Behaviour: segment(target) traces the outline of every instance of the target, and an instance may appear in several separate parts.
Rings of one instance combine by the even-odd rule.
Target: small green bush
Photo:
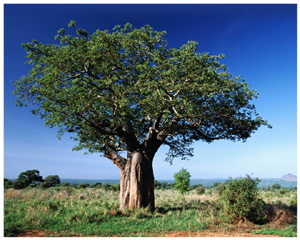
[[[93,188],[102,188],[102,183],[100,182],[98,182],[96,183],[90,186]]]
[[[280,189],[281,187],[281,185],[277,183],[276,183],[272,185],[272,189]]]
[[[225,189],[225,185],[222,183],[218,183],[216,186],[214,183],[214,188],[217,194],[217,195],[221,196],[222,193]]]
[[[63,187],[67,187],[70,186],[70,183],[66,182],[65,182],[61,183],[62,188]]]
[[[198,186],[196,189],[196,193],[199,195],[201,195],[205,193],[205,187],[203,186]]]
[[[115,192],[120,191],[120,184],[114,184],[116,185],[111,185],[110,189]]]
[[[14,186],[13,182],[5,178],[4,179],[4,188],[6,189],[11,188],[15,187]]]
[[[111,187],[112,186],[108,183],[104,183],[103,185],[102,183],[102,188],[106,191],[108,191]]]
[[[291,207],[292,206],[297,208],[297,194],[295,194],[291,201],[290,205],[291,203]]]
[[[222,193],[220,199],[221,206],[220,209],[224,216],[226,221],[233,223],[242,220],[248,220],[255,223],[264,223],[266,216],[264,209],[265,204],[263,200],[258,197],[258,188],[257,186],[260,181],[259,179],[252,179],[248,174],[246,178],[234,179],[230,178],[225,184],[225,188]]]
[[[90,185],[86,183],[82,183],[78,185],[79,190],[80,189],[84,189],[89,187]]]

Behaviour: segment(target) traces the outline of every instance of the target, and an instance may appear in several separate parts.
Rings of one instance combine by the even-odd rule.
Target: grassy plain
[[[198,195],[195,190],[189,192],[183,197],[174,190],[155,190],[156,212],[151,212],[147,209],[139,209],[131,212],[119,210],[119,193],[107,190],[91,188],[81,189],[70,187],[56,187],[47,189],[35,188],[18,190],[12,189],[6,189],[4,195],[4,226],[5,236],[16,236],[30,230],[37,230],[46,231],[48,236],[100,236],[104,237],[119,236],[135,236],[139,237],[148,236],[164,236],[169,233],[180,232],[190,233],[194,236],[201,236],[201,231],[218,232],[228,232],[237,231],[246,233],[271,234],[286,236],[296,236],[296,221],[297,217],[295,202],[296,190],[289,190],[260,191],[260,196],[269,205],[268,222],[263,225],[257,225],[246,221],[233,224],[225,223],[217,205],[218,194],[213,188],[209,189],[202,195]]]

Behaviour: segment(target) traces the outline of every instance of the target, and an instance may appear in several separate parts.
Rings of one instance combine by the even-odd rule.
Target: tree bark
[[[120,210],[128,209],[132,210],[136,208],[144,208],[149,206],[152,212],[155,208],[154,197],[154,178],[152,164],[152,159],[149,159],[142,151],[136,150],[138,151],[128,152],[126,163],[124,169],[119,169],[121,170],[120,179]]]
[[[149,133],[143,144],[139,144],[133,132],[126,137],[127,151],[127,159],[124,158],[110,150],[107,149],[104,156],[108,158],[119,167],[120,171],[120,209],[123,210],[128,209],[133,210],[137,208],[145,208],[149,206],[151,211],[154,211],[155,207],[154,190],[154,179],[152,163],[156,152],[166,138],[164,134],[159,134],[150,127]],[[132,128],[130,124],[128,124],[123,128],[128,132]]]

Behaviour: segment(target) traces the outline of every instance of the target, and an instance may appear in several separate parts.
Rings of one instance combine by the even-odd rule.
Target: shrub
[[[93,188],[101,188],[102,187],[102,183],[100,182],[98,182],[90,186]]]
[[[5,178],[4,179],[4,188],[6,189],[10,188],[14,188],[14,186],[13,182]]]
[[[272,189],[280,189],[281,187],[281,185],[277,183],[276,183],[272,185]]]
[[[297,208],[297,194],[295,195],[294,196],[291,201],[290,203],[291,205],[292,206],[296,208]]]
[[[70,183],[66,182],[65,182],[61,183],[62,188],[63,187],[67,187],[70,186]]]
[[[161,183],[159,181],[155,180],[154,181],[154,188],[156,189],[160,189],[161,187]]]
[[[78,185],[79,190],[80,188],[83,189],[84,189],[90,186],[88,183],[82,183]]]
[[[222,182],[215,182],[212,187],[215,188],[222,184]]]
[[[108,183],[104,183],[102,186],[102,188],[106,191],[108,191],[110,189],[111,185]]]
[[[263,200],[258,197],[258,188],[257,186],[260,181],[259,179],[252,179],[248,174],[246,178],[234,179],[230,178],[225,184],[225,188],[222,193],[220,199],[221,206],[221,210],[225,217],[228,222],[236,222],[242,220],[248,220],[255,223],[264,223],[266,216],[264,209],[265,204]]]
[[[201,195],[205,193],[205,187],[203,186],[198,186],[196,189],[196,193],[199,195]]]
[[[218,183],[216,186],[214,183],[215,187],[214,187],[218,195],[221,196],[222,193],[225,189],[225,185],[222,183]]]
[[[36,183],[32,183],[27,187],[32,188],[38,187],[37,186],[37,184]]]
[[[280,189],[279,192],[282,196],[283,195],[287,193],[288,193],[289,190],[287,189]]]
[[[60,179],[58,175],[50,175],[46,177],[44,181],[44,183],[47,183],[50,187],[55,186],[60,184]]]
[[[120,184],[114,184],[116,185],[111,185],[110,189],[115,192],[118,191],[120,191]]]

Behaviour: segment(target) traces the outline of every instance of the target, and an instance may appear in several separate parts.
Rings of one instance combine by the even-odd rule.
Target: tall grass
[[[101,189],[77,189],[69,187],[59,187],[61,188],[39,189],[38,188],[17,190],[13,189],[7,189],[4,194],[4,228],[5,236],[17,236],[21,231],[28,230],[47,230],[50,232],[56,232],[56,236],[101,236],[105,237],[114,236],[159,236],[164,233],[177,231],[194,232],[215,227],[221,223],[221,220],[215,202],[218,194],[213,191],[209,191],[202,195],[198,195],[195,190],[188,193],[184,197],[174,190],[155,190],[156,211],[152,212],[147,209],[138,209],[134,211],[119,211],[119,196],[118,192],[108,191]]]

